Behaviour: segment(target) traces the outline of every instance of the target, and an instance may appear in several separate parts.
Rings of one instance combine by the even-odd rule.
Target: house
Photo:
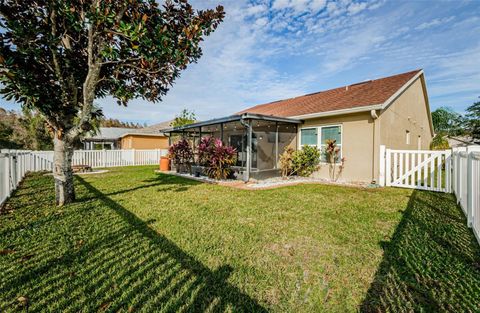
[[[137,129],[133,128],[105,127],[100,127],[99,131],[96,135],[84,138],[83,140],[84,149],[88,150],[107,149],[167,149],[169,145],[168,137],[163,134],[159,130],[170,126],[171,120],[146,127]]]
[[[121,145],[122,149],[168,149],[169,145],[169,141],[168,137],[164,134],[160,132],[160,130],[171,126],[172,121],[167,121],[160,123],[156,124],[146,127],[138,129],[130,129],[130,131],[125,133],[121,137]]]
[[[387,77],[370,80],[333,89],[254,106],[228,117],[197,123],[182,127],[168,129],[164,131],[167,135],[178,134],[189,136],[195,140],[207,134],[216,137],[237,148],[238,154],[237,169],[239,176],[245,180],[279,175],[278,160],[287,145],[298,150],[304,145],[316,146],[323,152],[326,139],[336,139],[342,157],[346,159],[341,181],[378,182],[380,145],[384,145],[388,148],[409,150],[428,149],[434,135],[423,69]],[[325,163],[325,153],[322,153],[322,165],[315,176],[329,178],[328,167]]]
[[[451,148],[465,147],[473,145],[480,145],[480,141],[473,138],[469,136],[447,136],[447,140]]]

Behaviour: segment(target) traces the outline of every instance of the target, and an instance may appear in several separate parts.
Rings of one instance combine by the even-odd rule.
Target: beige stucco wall
[[[430,113],[427,108],[426,99],[426,94],[423,76],[421,76],[408,88],[388,107],[379,115],[380,129],[380,144],[384,145],[388,148],[394,149],[415,150],[419,149],[428,151],[433,135],[430,125],[429,117]],[[410,145],[406,141],[406,131],[410,131]]]
[[[343,181],[371,182],[372,178],[373,151],[374,147],[373,139],[373,120],[368,112],[361,113],[319,118],[307,120],[300,128],[304,128],[334,125],[342,125],[342,153],[346,160],[344,169],[342,175],[338,180]],[[320,170],[313,175],[317,177],[329,179],[329,164],[321,164]]]
[[[419,149],[428,150],[433,134],[430,124],[430,113],[427,103],[427,95],[423,75],[421,75],[382,112],[377,111],[378,119],[373,119],[370,112],[343,115],[306,120],[301,128],[335,125],[342,125],[343,155],[346,159],[345,168],[340,179],[346,181],[358,181],[365,182],[378,181],[379,161],[379,151],[380,145],[384,145],[388,148],[395,149],[415,150]],[[315,176],[323,178],[329,178],[329,164],[323,164]],[[406,142],[406,130],[410,131],[410,144]]]
[[[159,136],[137,135],[126,135],[121,140],[121,145],[122,149],[168,149],[168,138],[163,136]]]

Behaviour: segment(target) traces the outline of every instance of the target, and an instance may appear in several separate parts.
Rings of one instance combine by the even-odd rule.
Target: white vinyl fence
[[[452,156],[452,163],[453,167],[452,178],[452,190],[459,204],[467,218],[467,222],[470,228],[471,227],[480,244],[480,146],[468,146],[470,147],[453,149]]]
[[[53,170],[53,151],[37,151],[15,150],[1,150],[0,157],[0,205],[2,205],[15,189],[24,177],[27,172],[45,171],[49,171]],[[168,155],[168,150],[164,149],[144,150],[130,149],[132,150],[75,150],[72,160],[72,165],[87,165],[93,168],[126,166],[141,165],[150,165],[159,164],[160,157]]]
[[[380,185],[400,187],[427,190],[441,192],[451,192],[451,150],[442,151],[422,150],[400,150],[386,149],[385,146],[381,146],[380,171]]]
[[[391,186],[449,193],[453,192],[460,206],[467,218],[468,226],[472,228],[475,235],[480,244],[480,146],[477,145],[442,151],[418,150],[393,150],[381,145],[380,152],[380,170],[379,185],[384,186]]]

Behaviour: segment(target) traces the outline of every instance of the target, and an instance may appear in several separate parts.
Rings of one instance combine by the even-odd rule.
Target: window
[[[410,133],[407,129],[406,134],[406,144],[409,145],[411,141],[410,138]]]
[[[326,141],[329,140],[336,140],[336,143],[340,150],[338,161],[342,158],[342,156],[341,127],[339,126],[330,126],[326,127],[321,127],[321,146],[320,144],[322,154],[321,159],[322,157],[322,162],[326,162],[327,161],[327,157],[325,152],[326,146]]]
[[[317,128],[310,128],[306,129],[301,129],[301,145],[312,145],[317,146],[318,142],[317,135]]]
[[[320,127],[310,128],[301,129],[300,136],[300,145],[308,145],[320,147],[319,148],[322,153],[321,156],[321,162],[326,162],[326,152],[325,154],[326,142],[328,140],[336,140],[336,144],[340,149],[338,163],[342,157],[342,129],[341,125],[333,125],[331,126],[324,126]],[[320,136],[317,135],[320,134]]]
[[[417,149],[420,150],[422,149],[422,139],[420,135],[419,135],[417,139]]]

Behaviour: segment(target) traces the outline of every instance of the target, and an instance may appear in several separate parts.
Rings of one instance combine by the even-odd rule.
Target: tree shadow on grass
[[[475,312],[480,310],[480,248],[472,232],[466,225],[466,220],[451,194],[438,193],[423,191],[414,191],[402,218],[390,242],[381,242],[384,252],[384,257],[365,298],[361,306],[361,312],[385,312],[416,311],[437,312],[448,311]]]
[[[1,265],[0,284],[0,311],[19,310],[24,308],[15,300],[20,296],[27,296],[31,312],[47,310],[54,311],[163,312],[175,312],[180,310],[188,312],[202,312],[206,311],[267,312],[255,299],[227,281],[233,270],[228,264],[212,270],[184,251],[171,241],[148,226],[151,221],[145,222],[80,177],[76,177],[85,196],[97,200],[88,202],[79,202],[64,209],[72,211],[69,215],[62,216],[43,225],[34,234],[26,233],[24,238],[12,237],[12,249],[20,250],[22,245],[37,240],[31,247],[31,255],[24,261],[13,254]]]
[[[155,177],[150,179],[143,180],[141,185],[126,189],[103,193],[104,196],[113,196],[153,187],[159,187],[158,192],[165,191],[182,192],[187,191],[193,186],[199,185],[203,183],[196,181],[167,174],[157,173]],[[89,195],[86,197],[78,198],[77,201],[86,201],[96,199],[96,195]],[[79,181],[85,182],[84,178],[78,177]]]
[[[144,295],[145,300],[153,300],[151,307],[163,307],[169,311],[176,311],[181,307],[187,311],[198,311],[202,312],[208,309],[221,312],[230,306],[234,311],[259,312],[267,312],[260,304],[236,287],[228,283],[227,279],[233,270],[230,266],[224,265],[213,271],[182,250],[172,242],[149,227],[147,223],[105,195],[80,177],[79,182],[115,212],[137,232],[145,239],[150,241],[154,245],[153,249],[158,249],[157,253],[172,261],[172,268],[176,267],[175,274],[167,278],[163,277],[161,286],[154,287],[156,279],[152,279],[145,287],[149,289],[148,294]],[[178,183],[179,180],[159,177],[159,184]],[[198,182],[186,181],[187,185],[196,185]],[[137,292],[145,292],[144,288],[137,288]],[[171,288],[169,292],[164,293],[167,286]],[[117,306],[113,311],[121,307]],[[133,294],[126,297],[136,296]]]

